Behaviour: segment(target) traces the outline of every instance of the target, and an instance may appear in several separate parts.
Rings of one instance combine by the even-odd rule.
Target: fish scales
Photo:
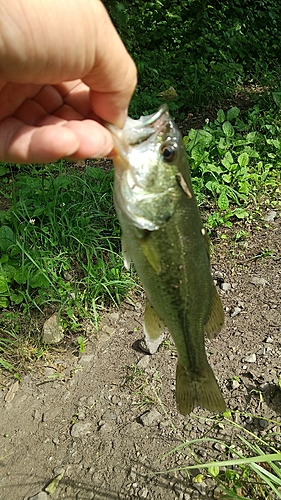
[[[169,115],[168,109],[165,104],[155,114],[135,120],[128,119],[123,131],[111,125],[107,125],[113,135],[115,146],[115,156],[113,160],[115,168],[114,189],[114,201],[122,232],[122,243],[124,259],[127,268],[132,261],[140,278],[147,296],[147,303],[144,320],[144,330],[147,340],[157,341],[160,337],[164,326],[168,328],[177,348],[178,358],[176,381],[176,399],[179,412],[188,415],[195,407],[200,406],[213,411],[225,411],[225,404],[212,370],[207,360],[204,342],[204,330],[211,339],[218,334],[224,324],[223,309],[210,272],[209,245],[192,188],[190,173],[186,154],[180,133]]]

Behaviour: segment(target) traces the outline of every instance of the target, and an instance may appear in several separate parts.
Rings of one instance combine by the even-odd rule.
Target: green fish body
[[[121,224],[124,261],[127,269],[132,261],[140,278],[147,296],[147,302],[144,319],[144,331],[147,339],[157,342],[165,325],[174,339],[178,354],[176,381],[176,398],[178,411],[183,414],[189,414],[195,407],[200,406],[213,411],[225,411],[225,403],[205,353],[204,332],[212,339],[222,329],[224,318],[222,305],[211,276],[208,239],[202,224],[195,197],[192,189],[190,173],[185,150],[180,133],[170,117],[167,106],[163,105],[156,114],[134,120],[128,119],[123,131],[111,125],[108,126],[114,137],[116,155],[114,159],[115,172],[114,185],[114,200],[117,214]]]

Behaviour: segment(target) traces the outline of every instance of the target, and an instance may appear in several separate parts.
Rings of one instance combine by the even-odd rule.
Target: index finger
[[[90,88],[90,99],[93,112],[103,120],[119,127],[123,127],[127,116],[127,110],[137,82],[137,73],[135,64],[126,49],[110,19],[105,8],[101,2],[98,2],[97,22],[96,33],[96,46],[95,63],[93,69],[82,79]]]

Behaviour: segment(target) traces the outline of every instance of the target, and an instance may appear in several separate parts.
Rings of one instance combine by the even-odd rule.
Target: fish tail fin
[[[183,365],[178,360],[176,378],[176,397],[178,412],[184,415],[188,414],[195,408],[198,406],[216,412],[220,412],[225,411],[226,408],[224,400],[210,365],[206,362],[205,366],[196,374]]]

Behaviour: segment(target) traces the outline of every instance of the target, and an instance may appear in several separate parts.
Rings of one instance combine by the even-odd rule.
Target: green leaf
[[[209,474],[214,477],[217,477],[218,476],[220,471],[219,467],[215,465],[216,466],[210,466],[208,469]]]
[[[233,120],[237,118],[240,112],[239,108],[237,107],[234,107],[230,108],[227,112],[227,120],[229,121]]]
[[[218,109],[217,116],[217,120],[219,123],[223,123],[225,120],[225,114],[223,110],[221,108],[219,111]]]
[[[28,276],[28,272],[26,268],[22,267],[18,269],[13,268],[15,269],[13,273],[13,279],[19,284],[25,284],[27,281]]]
[[[49,286],[49,282],[48,280],[43,273],[38,270],[31,278],[30,281],[30,285],[32,288],[43,287],[41,288],[46,288]]]
[[[8,306],[9,302],[9,301],[8,297],[2,296],[0,296],[0,308],[6,308]]]
[[[278,107],[281,107],[281,92],[272,92],[272,96],[275,103]]]
[[[252,143],[256,142],[257,138],[257,132],[251,132],[247,134],[246,138],[246,142],[248,143]]]
[[[228,174],[224,174],[223,173],[222,178],[225,183],[230,183],[232,179],[232,175],[230,173]]]
[[[9,172],[9,170],[5,165],[1,164],[0,165],[0,176],[4,176],[5,174]]]
[[[64,472],[63,472],[58,475],[45,487],[45,491],[51,495],[55,492],[60,482],[64,475]]]
[[[233,137],[234,135],[234,129],[230,122],[228,121],[227,121],[223,123],[222,128],[224,133],[226,137]]]
[[[243,152],[243,153],[239,155],[238,160],[238,164],[239,162],[240,167],[246,167],[248,165],[249,161],[249,155],[245,152]]]
[[[16,240],[16,238],[14,233],[10,227],[3,225],[0,229],[0,248],[5,254],[9,249],[9,248],[15,244]]]
[[[240,219],[247,218],[249,214],[248,213],[245,209],[241,208],[237,208],[233,210],[232,214],[238,218]]]
[[[0,276],[0,293],[4,293],[7,292],[8,288],[8,285],[5,277],[4,276]]]
[[[16,304],[20,304],[23,300],[23,296],[21,294],[11,293],[10,292],[10,297],[9,295],[11,302],[12,302]]]
[[[218,206],[220,209],[221,210],[226,210],[229,206],[229,201],[225,191],[222,191],[218,199]]]

